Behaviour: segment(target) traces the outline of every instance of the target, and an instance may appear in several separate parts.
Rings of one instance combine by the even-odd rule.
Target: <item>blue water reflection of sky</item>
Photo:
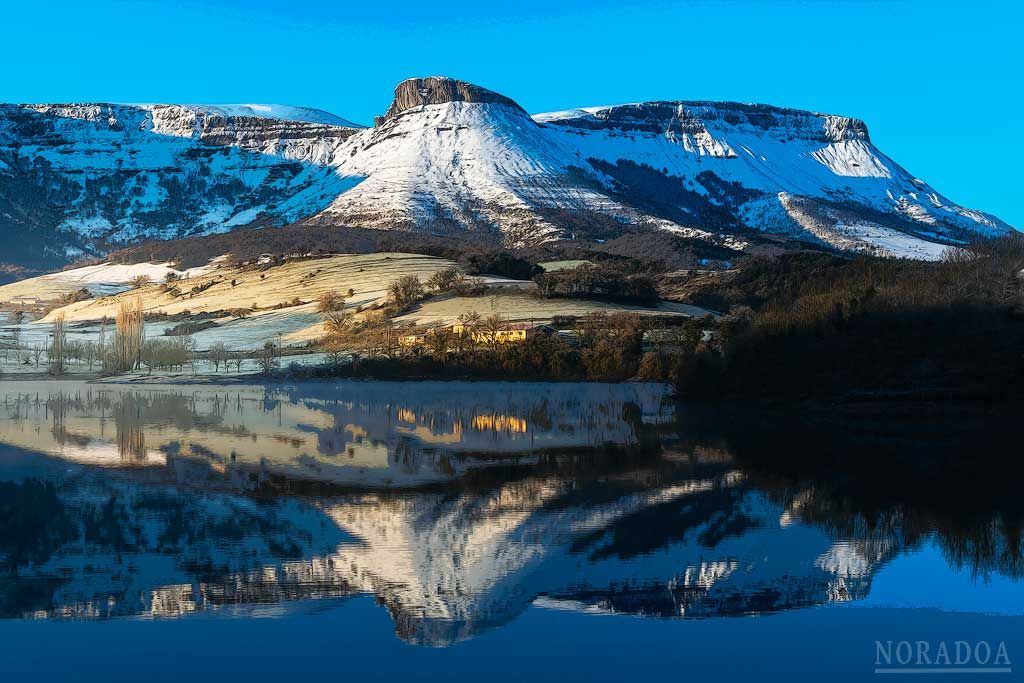
[[[841,681],[874,679],[875,640],[897,639],[1005,641],[1011,656],[1024,651],[1024,590],[1002,577],[975,584],[968,572],[950,569],[937,547],[929,546],[896,558],[875,577],[872,594],[849,609],[833,605],[762,616],[690,620],[671,620],[531,608],[510,624],[444,649],[410,645],[393,636],[394,624],[386,609],[369,597],[308,604],[279,618],[222,619],[202,614],[174,621],[126,619],[103,622],[44,622],[0,621],[0,672],[38,680],[117,681],[245,681],[250,682],[298,680],[305,676],[326,674],[377,681],[404,680],[570,681],[693,680],[709,676],[717,680],[804,680],[815,676]]]
[[[861,608],[896,607],[927,607],[951,611],[1024,616],[1024,584],[997,573],[976,577],[969,568],[956,568],[950,565],[936,545],[929,544],[920,549],[907,551],[879,570],[874,576],[871,589],[866,598],[849,604]]]

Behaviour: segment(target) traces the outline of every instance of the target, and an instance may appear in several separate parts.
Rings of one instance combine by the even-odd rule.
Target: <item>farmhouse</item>
[[[468,336],[474,343],[487,346],[513,344],[521,343],[538,334],[549,335],[555,331],[549,325],[509,324],[500,329],[494,330],[489,330],[458,323],[449,326],[431,329],[421,333],[406,335],[399,338],[399,345],[404,348],[410,349],[426,344],[432,335],[440,331],[444,331],[454,336]]]

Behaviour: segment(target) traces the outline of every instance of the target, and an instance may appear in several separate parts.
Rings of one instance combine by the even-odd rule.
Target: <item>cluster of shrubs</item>
[[[386,316],[371,316],[357,323],[351,323],[336,332],[338,344],[333,344],[332,333],[324,340],[324,349],[338,348],[335,366],[321,369],[292,369],[295,374],[307,376],[318,374],[384,378],[451,377],[618,381],[634,378],[657,380],[671,380],[675,367],[669,358],[680,339],[687,335],[699,340],[705,321],[691,321],[656,345],[657,350],[644,352],[644,334],[649,328],[648,321],[637,313],[589,314],[573,321],[573,328],[564,336],[551,329],[538,329],[530,332],[525,341],[517,343],[499,343],[495,332],[509,327],[499,315],[484,319],[471,315],[464,316],[463,324],[467,329],[485,334],[451,334],[441,330],[432,332],[424,344],[404,349],[397,344],[399,333],[390,326]],[[357,362],[341,363],[353,349],[360,356]]]
[[[82,301],[85,301],[93,298],[92,292],[85,288],[81,288],[77,290],[63,294],[60,298],[60,305],[66,305]]]
[[[164,336],[172,336],[177,337],[190,335],[219,326],[214,320],[202,320],[200,321],[192,321],[180,323],[170,328],[166,328],[163,332]]]
[[[542,272],[541,268],[532,262],[518,257],[507,251],[494,250],[462,255],[459,261],[468,275],[481,275],[486,274],[520,280],[528,280]]]
[[[598,299],[625,303],[652,304],[658,302],[659,296],[655,280],[647,275],[625,273],[621,270],[605,264],[584,264],[574,268],[545,272],[537,275],[533,278],[537,286],[537,295],[543,298],[575,298]]]
[[[145,366],[150,374],[154,369],[163,370],[181,370],[186,365],[191,365],[193,356],[193,346],[191,337],[183,336],[171,340],[153,339],[144,341],[140,349],[139,358],[141,365]]]

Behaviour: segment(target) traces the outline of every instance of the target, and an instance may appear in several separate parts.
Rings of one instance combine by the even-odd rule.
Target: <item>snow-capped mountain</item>
[[[947,244],[1013,229],[998,218],[957,205],[900,167],[872,144],[865,124],[857,119],[761,105],[676,101],[586,108],[531,116],[511,99],[477,86],[441,76],[400,82],[391,106],[369,129],[321,111],[278,105],[0,105],[0,229],[19,238],[5,262],[59,262],[121,243],[295,222],[460,234],[468,230],[512,246],[562,238],[605,237],[629,229],[663,229],[740,248],[759,232],[776,233],[838,249],[879,251],[935,259]]]
[[[66,105],[0,105],[0,233],[10,238],[1,261],[38,267],[60,265],[84,253],[97,253],[111,246],[151,238],[168,239],[186,235],[225,231],[255,223],[285,224],[322,210],[347,186],[327,163],[335,142],[356,132],[356,126],[322,111],[274,105],[183,106],[169,105],[70,104]]]
[[[458,226],[498,232],[510,243],[620,231],[627,225],[666,229],[735,246],[742,245],[744,235],[760,231],[780,233],[842,249],[884,249],[904,255],[935,257],[949,243],[979,235],[1001,234],[1011,228],[995,217],[960,207],[905,171],[872,145],[863,121],[761,105],[697,102],[656,102],[582,109],[530,116],[508,97],[446,78],[425,78],[399,83],[393,104],[375,126],[343,141],[332,163],[344,177],[364,179],[335,200],[317,219],[376,226],[427,225],[442,229]]]

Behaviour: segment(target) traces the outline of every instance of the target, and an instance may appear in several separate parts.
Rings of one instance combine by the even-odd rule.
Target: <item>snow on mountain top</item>
[[[336,148],[330,161],[340,176],[359,181],[333,201],[322,216],[365,226],[426,225],[439,218],[471,226],[487,225],[499,228],[507,244],[525,244],[574,234],[565,213],[685,231],[698,228],[705,239],[738,226],[791,235],[843,250],[864,250],[914,258],[939,258],[946,245],[974,234],[1000,234],[1008,228],[997,219],[959,207],[908,174],[871,144],[866,125],[857,119],[760,104],[679,100],[587,107],[528,116],[512,99],[475,85],[442,76],[401,81],[386,115],[376,118],[375,128],[355,133]],[[664,208],[664,188],[673,188],[672,207]]]
[[[653,100],[578,107],[562,110],[538,113],[530,115],[539,122],[556,121],[589,116],[612,110],[646,107],[651,108],[662,106],[684,107],[698,109],[711,109],[798,115],[817,117],[832,117],[860,121],[856,118],[821,112],[761,103],[709,100]]]
[[[227,117],[246,117],[267,118],[314,123],[352,128],[364,128],[365,126],[350,121],[325,111],[317,109],[277,104],[189,104],[181,106]]]
[[[634,106],[641,103],[626,103],[622,104],[581,107],[563,110],[533,114],[531,116],[534,120],[540,123],[544,123],[592,116],[594,114],[599,111],[624,106]]]
[[[322,110],[281,104],[198,104],[82,102],[78,103],[52,103],[6,104],[0,103],[0,107],[9,107],[29,109],[41,113],[52,114],[69,118],[89,120],[107,119],[126,111],[154,112],[158,110],[175,108],[209,116],[220,116],[226,118],[247,117],[335,126],[356,129],[367,127]]]
[[[0,105],[0,148],[16,148],[18,157],[36,158],[34,186],[16,199],[24,215],[37,217],[33,258],[53,258],[47,250],[64,249],[66,254],[102,253],[107,244],[226,231],[242,226],[311,221],[318,224],[465,232],[511,245],[527,245],[555,239],[584,239],[590,230],[623,226],[667,230],[742,250],[748,243],[735,237],[756,230],[813,242],[823,247],[937,259],[946,245],[1011,230],[1000,219],[957,205],[902,168],[872,144],[865,123],[856,119],[759,104],[679,100],[585,107],[530,116],[511,98],[471,83],[437,76],[402,80],[387,111],[368,129],[320,110],[271,104],[182,105],[148,104]]]

